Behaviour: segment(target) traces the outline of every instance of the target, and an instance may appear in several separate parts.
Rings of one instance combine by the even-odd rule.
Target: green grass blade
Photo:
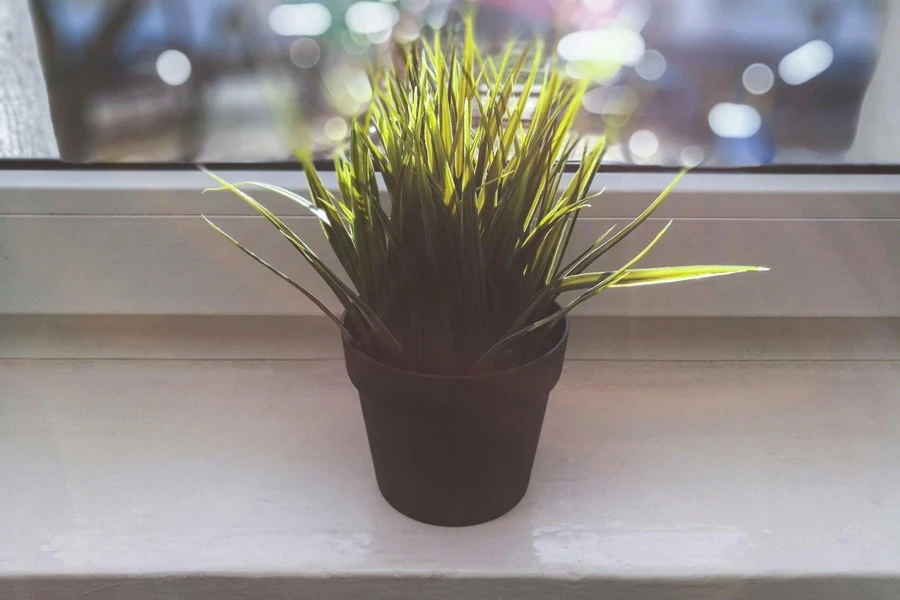
[[[342,333],[342,335],[348,339],[353,339],[353,337],[340,320],[319,300],[311,293],[282,272],[248,249],[211,221],[205,215],[201,215],[204,220],[216,231],[227,239],[246,254],[272,272],[291,285],[303,294],[310,300],[330,319],[338,326]]]
[[[329,268],[318,258],[308,245],[304,242],[277,217],[262,205],[245,193],[214,174],[208,173],[224,187],[242,199],[262,215],[293,245],[329,286],[348,311],[352,308],[358,310],[368,323],[393,351],[403,355],[403,348],[377,315],[359,295],[352,290]]]
[[[618,288],[681,282],[741,273],[769,271],[767,267],[751,266],[698,265],[694,266],[686,266],[637,269],[626,272],[623,277],[610,287]],[[594,273],[585,273],[564,278],[559,292],[566,292],[591,288],[599,282],[608,278],[614,273],[610,272],[598,272]]]
[[[564,270],[566,275],[581,273],[598,258],[617,244],[654,213],[668,196],[687,171],[683,170],[674,179],[645,211],[607,241],[595,248],[577,262]]]
[[[504,347],[524,336],[545,326],[551,328],[557,322],[564,317],[573,309],[585,301],[618,282],[624,276],[628,269],[644,257],[649,251],[663,236],[671,225],[673,221],[670,221],[645,248],[622,267],[594,285],[563,308],[503,338],[493,346],[475,362],[473,369],[477,369],[480,364]]]

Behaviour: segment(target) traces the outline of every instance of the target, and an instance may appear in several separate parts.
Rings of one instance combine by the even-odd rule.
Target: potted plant
[[[578,151],[578,165],[568,180],[565,176],[580,140],[571,130],[585,90],[583,83],[567,79],[537,43],[519,54],[511,44],[501,57],[484,58],[475,44],[471,19],[465,22],[465,33],[404,48],[400,67],[388,65],[372,74],[373,100],[365,115],[353,123],[347,149],[334,159],[339,192],[326,189],[309,159],[299,157],[309,184],[310,200],[268,184],[219,182],[267,219],[320,275],[345,309],[341,316],[211,222],[211,226],[257,261],[299,290],[330,318],[342,334],[348,373],[359,394],[379,489],[388,502],[403,514],[427,523],[450,526],[472,525],[499,517],[517,504],[527,489],[548,398],[561,373],[569,326],[567,315],[575,307],[607,289],[681,281],[763,269],[743,266],[698,266],[639,269],[635,267],[667,230],[668,224],[632,259],[607,271],[588,271],[593,264],[646,220],[663,202],[675,181],[642,213],[621,229],[612,228],[571,261],[564,258],[579,213],[598,195],[589,193],[606,145],[601,140]],[[263,188],[298,202],[316,216],[347,277],[333,271],[280,219],[244,191],[249,186]],[[529,95],[539,88],[531,119],[526,119]],[[574,292],[574,298],[561,303],[560,294]]]

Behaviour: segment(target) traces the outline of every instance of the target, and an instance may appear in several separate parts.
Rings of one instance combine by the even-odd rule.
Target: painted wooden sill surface
[[[163,358],[163,345],[144,347],[144,357],[90,358],[87,350],[17,351],[4,338],[0,380],[0,598],[88,598],[92,600],[162,598],[419,598],[814,599],[900,598],[900,350],[895,322],[780,324],[771,331],[794,329],[795,350],[774,347],[759,360],[746,356],[746,341],[765,332],[722,321],[691,328],[731,331],[735,348],[718,347],[719,361],[695,338],[658,340],[639,352],[641,323],[630,324],[635,336],[626,357],[590,358],[589,346],[577,344],[548,410],[530,489],[521,505],[505,517],[480,527],[451,530],[417,524],[394,512],[378,495],[356,397],[338,358],[208,360],[199,355]]]

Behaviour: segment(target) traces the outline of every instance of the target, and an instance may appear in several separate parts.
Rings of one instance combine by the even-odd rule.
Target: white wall
[[[897,109],[897,103],[900,98],[900,0],[886,0],[887,10],[882,49],[876,71],[862,106],[858,126],[856,139],[846,157],[847,162],[866,163],[900,163],[900,114]]]
[[[58,152],[50,115],[49,104],[28,7],[28,0],[1,0],[0,5],[0,158],[58,158]]]

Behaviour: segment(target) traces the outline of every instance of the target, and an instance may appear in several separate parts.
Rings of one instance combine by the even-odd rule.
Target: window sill
[[[307,348],[324,348],[299,359],[211,360],[199,349],[174,354],[151,344],[127,360],[90,358],[90,350],[25,351],[6,344],[0,366],[0,471],[5,490],[0,511],[0,597],[82,598],[375,598],[597,598],[752,598],[781,599],[896,598],[900,593],[900,479],[897,458],[900,454],[900,341],[896,320],[773,322],[752,329],[728,320],[699,320],[679,334],[676,325],[635,321],[622,351],[592,349],[586,337],[576,339],[562,379],[551,398],[529,492],[519,507],[494,523],[467,529],[442,529],[415,523],[393,511],[378,495],[357,402],[327,328],[310,325]],[[793,344],[768,343],[769,350],[748,361],[746,345],[752,339],[788,340]],[[126,346],[128,333],[105,339]],[[659,326],[669,334],[652,338]]]

